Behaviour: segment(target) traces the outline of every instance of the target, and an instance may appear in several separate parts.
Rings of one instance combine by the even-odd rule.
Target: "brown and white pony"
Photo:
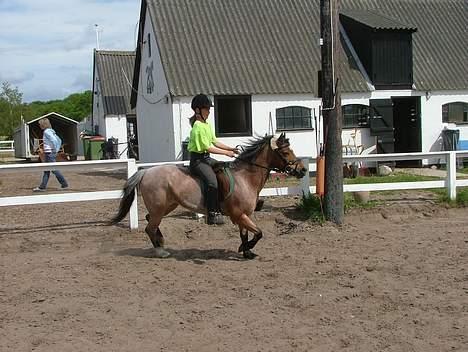
[[[223,213],[230,217],[231,221],[239,227],[241,242],[238,252],[243,252],[244,257],[250,259],[256,256],[251,250],[262,237],[262,232],[250,218],[255,209],[260,192],[268,178],[271,170],[286,173],[301,179],[306,173],[304,165],[295,155],[290,146],[289,141],[283,132],[279,137],[269,136],[253,139],[244,149],[232,164],[230,169],[234,186],[230,195],[222,201],[221,206]],[[147,215],[148,224],[145,230],[155,248],[157,257],[166,257],[171,254],[164,249],[164,238],[159,228],[162,218],[167,215],[180,205],[189,210],[199,213],[206,213],[205,202],[200,180],[191,175],[187,168],[173,165],[162,165],[139,171],[132,176],[126,183],[123,189],[123,195],[117,215],[112,220],[113,225],[120,222],[129,211],[135,196],[135,188],[138,186],[149,214]],[[253,233],[253,238],[249,241],[248,236],[249,231]]]

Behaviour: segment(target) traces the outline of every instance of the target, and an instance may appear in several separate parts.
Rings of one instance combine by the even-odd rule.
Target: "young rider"
[[[192,100],[191,107],[195,114],[190,119],[191,129],[188,147],[190,154],[190,171],[195,175],[199,176],[206,185],[206,190],[205,194],[208,213],[207,224],[220,224],[224,223],[223,219],[220,213],[218,198],[218,186],[217,179],[212,167],[216,160],[210,157],[210,153],[225,155],[229,157],[233,157],[238,154],[238,150],[224,144],[217,140],[214,131],[207,121],[210,112],[210,108],[213,106],[211,101],[205,94],[198,94]]]

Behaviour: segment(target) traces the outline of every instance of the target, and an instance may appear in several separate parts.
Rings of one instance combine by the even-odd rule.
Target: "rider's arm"
[[[211,146],[206,150],[210,153],[214,154],[218,154],[225,155],[230,157],[234,157],[234,151],[232,150],[223,149],[218,147],[217,148],[217,144],[215,144],[216,146]],[[219,143],[218,141],[217,143]]]
[[[214,145],[214,146],[220,149],[223,149],[229,151],[234,151],[237,149],[226,145],[223,143],[217,140],[213,143]]]

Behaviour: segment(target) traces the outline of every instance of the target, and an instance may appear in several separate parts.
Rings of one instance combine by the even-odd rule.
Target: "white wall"
[[[289,106],[302,106],[312,109],[312,114],[318,117],[321,100],[311,95],[253,95],[252,100],[252,124],[254,137],[272,133],[280,133],[276,129],[276,109]],[[190,107],[191,97],[176,97],[173,102],[174,134],[175,147],[174,158],[180,159],[182,155],[181,144],[189,135],[190,131],[189,118],[193,113]],[[317,156],[315,130],[300,130],[296,131],[285,131],[297,156]],[[369,105],[370,99],[388,99],[394,96],[418,95],[411,91],[377,91],[373,92],[342,94],[342,105],[353,104]],[[376,142],[374,136],[370,136],[370,128],[352,128],[342,130],[342,145],[360,146],[364,149],[374,146]],[[246,144],[251,137],[223,137],[218,139],[231,146]],[[215,113],[213,109],[208,122],[214,125]],[[228,159],[221,156],[215,156],[222,161]],[[320,134],[323,134],[323,126],[320,124]],[[270,114],[273,132],[270,127]],[[318,137],[323,141],[323,136]]]
[[[188,139],[190,132],[191,127],[189,122],[189,118],[194,114],[190,106],[191,104],[191,97],[175,97],[173,101],[173,119],[174,141],[175,141],[173,150],[174,160],[182,160],[182,142]],[[213,109],[208,121],[214,127]]]
[[[445,128],[460,130],[460,140],[468,140],[468,125],[464,124],[442,123],[442,105],[454,102],[463,102],[468,103],[468,90],[466,91],[459,91],[455,92],[451,91],[442,91],[430,92],[430,96],[421,98],[421,105],[422,127],[423,131],[422,138],[423,151],[438,151],[442,150],[441,131]]]
[[[253,129],[254,133],[261,136],[272,133],[281,133],[276,128],[276,109],[291,106],[300,106],[312,109],[312,114],[318,116],[319,112],[320,99],[313,97],[313,95],[257,95],[252,97],[252,107]],[[298,130],[296,131],[285,131],[287,136],[290,140],[291,146],[297,156],[316,156],[316,145],[315,130]],[[312,128],[315,122],[312,119]],[[271,130],[270,123],[274,131]]]
[[[440,139],[440,134],[444,127],[460,129],[460,139],[468,139],[468,125],[442,124],[442,104],[459,101],[468,102],[468,91],[450,92],[433,92],[430,98],[426,99],[425,92],[407,90],[395,91],[387,91],[375,91],[363,93],[347,93],[342,95],[342,105],[353,104],[369,105],[371,99],[388,99],[392,97],[421,96],[421,110],[422,152],[441,150]],[[263,135],[269,132],[269,117],[271,113],[274,132],[276,133],[276,123],[275,112],[277,108],[295,105],[307,107],[315,110],[317,116],[320,100],[310,95],[258,95],[252,97],[252,120],[254,134]],[[181,158],[181,143],[189,136],[190,130],[188,119],[192,114],[190,106],[191,97],[176,97],[174,101],[174,138],[175,142],[174,158]],[[303,156],[316,155],[315,131],[288,131],[287,134],[297,155]],[[375,145],[375,137],[370,135],[370,128],[353,128],[349,129],[343,129],[342,138],[343,145],[357,145],[365,149]],[[228,138],[220,138],[220,140],[229,145],[245,144],[250,137],[232,137]],[[215,116],[214,110],[210,117],[210,123],[214,124]]]
[[[106,132],[105,136],[106,140],[110,138],[117,138],[119,143],[118,147],[118,151],[121,159],[127,159],[127,152],[123,152],[127,146],[127,120],[125,115],[107,115],[105,120]]]
[[[222,142],[228,145],[233,146],[245,144],[253,137],[267,134],[276,133],[276,109],[294,105],[307,107],[316,110],[317,116],[320,99],[315,99],[311,96],[301,95],[254,95],[252,98],[252,122],[253,136],[237,137],[223,137],[217,138]],[[192,97],[178,97],[174,99],[173,111],[174,125],[174,137],[175,143],[174,158],[181,159],[182,155],[181,146],[183,141],[189,137],[190,131],[189,117],[193,115],[190,105]],[[311,130],[303,130],[299,131],[286,131],[286,135],[290,140],[293,149],[298,156],[304,156],[315,155],[315,131]],[[208,121],[214,127],[216,116],[213,108]],[[273,131],[269,130],[269,120],[270,112],[272,123]],[[228,160],[229,158],[217,155],[216,158],[220,160]]]
[[[174,131],[172,106],[167,83],[163,69],[158,46],[156,42],[149,10],[146,14],[144,33],[144,42],[142,46],[139,84],[137,104],[137,120],[139,147],[139,160],[143,162],[148,162],[169,161],[174,160]],[[152,93],[147,92],[148,83],[147,78],[147,68],[153,66],[153,73],[154,89]],[[151,57],[149,57],[148,50],[148,33],[150,33],[151,49]]]

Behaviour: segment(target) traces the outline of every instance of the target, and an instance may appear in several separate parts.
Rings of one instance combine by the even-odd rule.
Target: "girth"
[[[233,193],[235,188],[235,182],[234,177],[231,171],[231,163],[227,162],[215,161],[214,163],[210,163],[216,175],[218,184],[218,198],[220,203],[224,201],[230,197]],[[201,160],[209,158],[210,154],[208,153],[201,154],[197,153],[191,153],[191,160]],[[205,194],[205,184],[200,179],[199,183],[203,194]],[[195,178],[199,181],[199,177],[190,173],[190,168],[188,168],[189,173]]]

